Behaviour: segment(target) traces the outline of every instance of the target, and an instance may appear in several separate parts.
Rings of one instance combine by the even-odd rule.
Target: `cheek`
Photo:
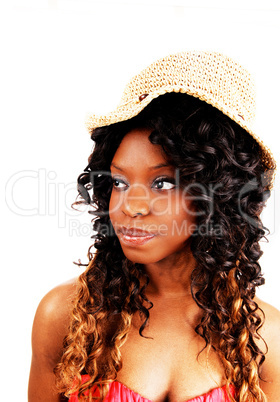
[[[150,204],[150,208],[153,215],[158,216],[165,217],[163,218],[169,217],[174,219],[188,211],[188,207],[186,206],[186,202],[179,191],[175,191],[173,192],[171,191],[164,194],[158,194],[152,197]]]
[[[171,209],[172,202],[171,197],[165,196],[156,196],[151,199],[150,204],[150,210],[154,216],[164,216],[172,214],[172,207]]]
[[[109,215],[111,219],[111,216],[113,213],[115,203],[114,201],[114,197],[111,195],[109,203]]]
[[[196,228],[196,215],[195,211],[191,202],[187,202],[182,199],[180,203],[175,205],[172,209],[172,213],[166,217],[166,222],[168,222],[169,230],[169,235],[170,235],[179,241],[187,238],[193,234]]]
[[[112,191],[109,203],[109,216],[111,220],[115,220],[113,219],[120,213],[121,209],[121,201],[120,196],[113,191]]]
[[[177,192],[172,194],[170,193],[166,195],[162,196],[154,197],[151,201],[151,211],[154,216],[159,216],[169,219],[176,221],[184,220],[193,221],[197,220],[195,216],[196,214],[195,209],[191,201],[184,197],[180,192]]]

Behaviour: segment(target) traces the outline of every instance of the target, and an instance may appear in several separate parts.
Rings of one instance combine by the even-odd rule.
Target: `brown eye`
[[[154,182],[154,186],[159,190],[170,190],[174,188],[175,186],[175,181],[173,179],[165,178],[160,178],[162,179],[158,179]]]
[[[118,189],[122,189],[127,187],[127,184],[123,181],[120,179],[115,178],[115,180],[113,177],[112,181],[113,187],[114,187]]]

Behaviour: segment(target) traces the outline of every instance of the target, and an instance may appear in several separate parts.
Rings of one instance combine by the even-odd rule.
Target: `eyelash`
[[[166,189],[157,188],[158,191],[166,191],[174,189],[176,187],[175,184],[175,179],[168,177],[159,177],[153,181],[153,185],[163,182],[173,184],[173,187],[169,189],[164,190]],[[119,178],[112,177],[112,183],[114,188],[119,191],[123,191],[124,189],[125,188],[120,188],[115,186],[116,182],[124,183],[127,187],[128,186],[125,182],[125,181]]]

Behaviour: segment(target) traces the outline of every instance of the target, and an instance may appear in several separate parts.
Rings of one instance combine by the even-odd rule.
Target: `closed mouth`
[[[121,233],[127,236],[137,237],[141,237],[154,236],[157,234],[155,233],[154,233],[140,229],[141,228],[131,228],[121,227],[120,230]]]

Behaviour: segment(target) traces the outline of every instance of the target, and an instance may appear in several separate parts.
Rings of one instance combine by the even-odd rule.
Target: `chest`
[[[142,334],[146,337],[139,336],[140,319],[136,316],[126,341],[121,350],[123,362],[123,366],[118,375],[117,380],[139,394],[155,402],[183,402],[194,397],[205,393],[224,384],[224,371],[219,359],[212,349],[208,349],[199,354],[205,345],[203,339],[194,332],[195,318],[194,314],[187,315],[184,306],[174,306],[170,307],[167,305],[165,309],[158,307],[151,311],[149,324]]]

